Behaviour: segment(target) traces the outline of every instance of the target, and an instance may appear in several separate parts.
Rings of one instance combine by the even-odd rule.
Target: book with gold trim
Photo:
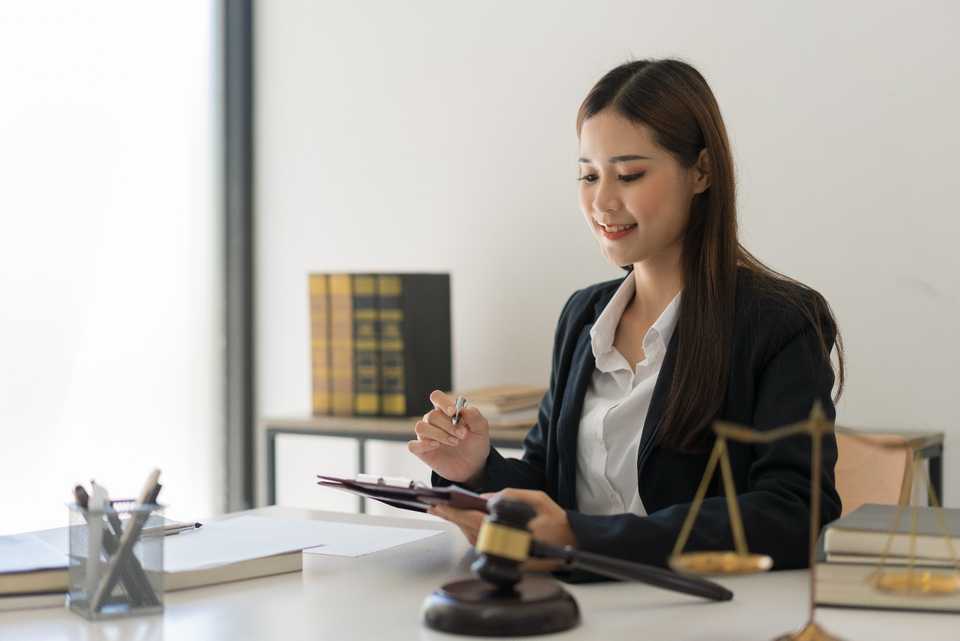
[[[452,385],[452,341],[450,306],[450,274],[409,273],[380,275],[378,294],[378,309],[380,333],[380,345],[382,414],[388,416],[419,416],[432,408],[428,395],[435,389],[450,389]]]
[[[377,416],[381,412],[379,348],[379,330],[377,300],[377,284],[380,276],[371,274],[354,274],[352,278],[353,290],[353,342],[354,364],[353,389],[353,410],[355,415]]]
[[[380,384],[382,395],[382,414],[390,416],[407,416],[406,405],[404,372],[402,320],[403,311],[400,305],[400,298],[402,279],[400,275],[381,275],[378,281],[378,319],[380,334]]]
[[[332,414],[340,416],[351,416],[354,412],[354,347],[353,343],[354,327],[352,280],[351,274],[329,274],[330,358],[331,401]]]
[[[309,288],[312,383],[312,410],[314,415],[323,415],[330,414],[332,410],[330,335],[329,296],[328,274],[310,274],[309,279]]]
[[[59,607],[65,607],[66,603],[65,589],[60,591],[29,593],[5,594],[0,596],[0,612],[12,610],[20,610]]]

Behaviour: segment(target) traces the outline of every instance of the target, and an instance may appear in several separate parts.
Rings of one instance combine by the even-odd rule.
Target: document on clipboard
[[[421,512],[425,512],[432,505],[448,505],[454,508],[476,510],[487,512],[487,499],[480,495],[455,485],[444,487],[432,487],[407,479],[395,477],[385,477],[367,474],[359,474],[354,478],[343,478],[317,474],[317,484],[345,491],[379,501],[398,508]]]

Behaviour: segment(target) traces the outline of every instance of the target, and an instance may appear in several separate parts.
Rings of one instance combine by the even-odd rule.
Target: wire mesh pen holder
[[[68,504],[70,511],[69,546],[69,583],[68,602],[71,610],[90,620],[161,613],[163,609],[163,506],[156,504],[140,504],[131,500],[116,500],[101,509],[85,509],[76,504]]]

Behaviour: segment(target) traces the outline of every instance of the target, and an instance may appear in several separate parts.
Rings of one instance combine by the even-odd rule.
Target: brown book
[[[36,593],[42,593],[56,591],[65,591],[68,581],[68,573],[66,567],[52,568],[14,572],[6,572],[0,573],[0,595]]]
[[[354,404],[353,379],[354,375],[353,316],[353,300],[351,274],[330,274],[329,279],[330,293],[329,300],[330,328],[331,398],[332,414],[340,416],[353,416]]]
[[[310,274],[309,279],[309,295],[311,330],[312,397],[312,409],[314,415],[326,415],[332,413],[332,388],[330,342],[329,291],[328,278],[327,274]]]
[[[66,603],[65,598],[65,590],[58,590],[49,592],[0,595],[0,612],[15,610],[37,609],[42,608],[64,607]]]

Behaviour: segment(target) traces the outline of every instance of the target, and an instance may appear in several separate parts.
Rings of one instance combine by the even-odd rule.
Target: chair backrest
[[[899,501],[905,475],[911,472],[912,451],[905,445],[906,441],[903,437],[891,435],[878,435],[870,437],[871,443],[837,432],[838,459],[835,471],[837,489],[842,501],[842,514],[846,515],[866,503],[889,504],[895,505]],[[904,443],[904,449],[894,449],[879,446],[879,444]]]

